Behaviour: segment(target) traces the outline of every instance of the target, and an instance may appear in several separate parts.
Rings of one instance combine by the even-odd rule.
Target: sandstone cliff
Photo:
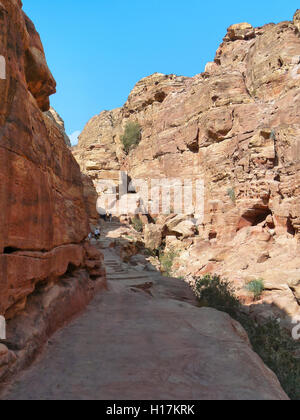
[[[192,239],[189,252],[196,250],[199,242],[218,251],[236,237],[237,226],[255,237],[257,227],[245,222],[244,209],[255,200],[244,196],[244,187],[255,174],[267,182],[275,170],[278,189],[282,182],[277,176],[296,178],[295,165],[287,165],[277,141],[288,149],[291,141],[288,130],[284,131],[279,123],[276,136],[267,134],[269,128],[255,124],[254,111],[258,118],[276,116],[275,100],[270,102],[270,115],[264,110],[263,99],[257,100],[242,81],[240,70],[227,69],[220,57],[206,74],[190,79],[173,76],[156,75],[139,82],[124,108],[102,115],[91,122],[81,139],[81,146],[73,152],[83,163],[83,176],[66,143],[62,121],[52,109],[49,115],[49,95],[55,92],[55,82],[47,66],[42,45],[33,24],[22,11],[20,0],[0,0],[0,52],[6,60],[6,78],[0,80],[0,208],[0,311],[9,321],[5,345],[0,344],[0,381],[28,365],[49,336],[89,301],[96,290],[107,288],[102,253],[84,241],[88,232],[88,217],[97,219],[92,205],[96,194],[88,174],[98,179],[98,169],[105,170],[100,176],[115,179],[116,171],[122,168],[128,169],[131,175],[152,177],[173,174],[182,168],[182,177],[200,173],[213,188],[208,188],[208,210],[212,206],[224,221],[231,219],[228,231],[211,217],[201,227],[197,241]],[[122,393],[134,397],[164,396],[170,398],[189,396],[196,398],[245,398],[288,399],[276,378],[252,350],[244,330],[226,314],[209,309],[199,309],[187,286],[178,280],[146,277],[130,270],[124,274],[122,262],[113,250],[106,250],[106,263],[114,273],[109,282],[109,291],[98,297],[91,312],[85,314],[86,327],[79,319],[79,335],[74,348],[74,335],[71,328],[70,340],[59,340],[66,348],[54,369],[49,364],[58,397],[75,392],[76,399],[91,395],[114,397]],[[278,192],[272,189],[268,200],[264,197],[253,207],[255,216],[274,214],[274,244],[268,241],[276,249],[278,236],[284,244],[296,244],[298,229],[296,212],[281,217],[281,201],[277,208],[273,203]],[[249,170],[243,178],[238,175],[232,161],[256,134],[262,134],[261,142],[254,147],[264,151],[264,139],[273,144],[277,157],[266,161],[249,158]],[[141,145],[127,157],[121,149],[120,137],[128,120],[138,120],[143,128]],[[240,49],[247,55],[248,44],[264,34],[246,25],[230,28],[227,42],[242,42]],[[44,379],[51,384],[48,373],[42,368],[38,372],[36,386],[24,386],[32,399],[34,389],[42,392]],[[237,195],[236,206],[230,201],[224,209],[221,204],[227,187],[234,181]],[[284,205],[291,206],[294,192],[282,190],[281,199]],[[287,23],[282,32],[298,37],[295,26]],[[67,394],[57,385],[62,375],[67,379]],[[167,381],[170,391],[162,395],[157,385],[164,386]],[[145,382],[151,380],[143,389],[137,390],[136,384]],[[61,368],[62,364],[72,368],[67,376]],[[92,337],[87,346],[82,331]],[[298,92],[296,83],[286,93]],[[173,224],[172,231],[187,233]],[[211,233],[212,226],[217,230],[213,242]],[[69,364],[74,354],[81,359]],[[90,129],[94,137],[84,140]],[[215,177],[217,167],[222,173],[222,177]],[[136,348],[141,350],[140,358],[136,358]],[[163,377],[156,374],[159,364]],[[46,397],[54,395],[45,388]],[[92,389],[86,388],[92,377]],[[93,372],[99,375],[94,383]],[[129,376],[133,377],[132,386],[128,381]],[[150,361],[145,370],[145,359]],[[242,115],[248,121],[241,123]],[[173,329],[177,319],[181,322]],[[124,347],[120,358],[120,345]]]
[[[70,139],[67,135],[65,131],[65,125],[63,120],[53,107],[50,107],[49,112],[48,110],[45,114],[55,123],[62,133],[64,137],[65,142],[68,147],[71,147],[71,143]]]
[[[3,0],[0,4],[0,54],[4,57],[6,64],[6,79],[0,79],[0,232],[0,314],[9,319],[25,307],[27,298],[34,291],[37,284],[55,284],[60,276],[77,268],[84,267],[89,257],[87,250],[83,246],[83,242],[89,232],[88,221],[83,194],[83,186],[79,167],[66,145],[62,128],[44,113],[49,110],[49,95],[54,94],[56,84],[47,65],[42,44],[33,24],[21,9],[22,3],[18,0]]]
[[[73,152],[83,172],[91,177],[95,184],[102,179],[111,179],[118,183],[119,170],[127,170],[132,178],[181,178],[202,177],[205,182],[205,221],[197,226],[199,234],[181,248],[181,256],[177,262],[178,273],[190,278],[212,272],[228,277],[233,281],[241,297],[247,299],[245,288],[248,281],[262,277],[265,282],[264,305],[259,305],[259,314],[268,317],[275,307],[280,309],[278,316],[282,316],[281,309],[289,319],[299,314],[300,288],[300,206],[300,170],[299,166],[300,148],[300,38],[299,27],[300,11],[296,11],[293,21],[255,28],[246,23],[231,26],[216,54],[215,61],[207,64],[205,72],[192,78],[155,74],[140,81],[133,90],[123,108],[100,114],[89,121],[79,139],[79,144]],[[127,156],[122,148],[121,137],[128,121],[138,122],[143,129],[140,145]]]

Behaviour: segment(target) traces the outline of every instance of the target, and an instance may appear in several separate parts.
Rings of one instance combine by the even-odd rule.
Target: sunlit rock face
[[[0,54],[4,57],[6,78],[0,80],[0,277],[0,314],[10,318],[26,306],[26,297],[33,292],[38,282],[53,282],[67,272],[69,266],[76,267],[83,265],[86,255],[81,243],[88,233],[88,222],[83,194],[83,188],[79,166],[66,146],[62,129],[43,112],[49,110],[49,96],[55,92],[55,81],[47,65],[41,42],[33,24],[21,9],[21,2],[14,0],[0,0]]]
[[[71,147],[71,143],[70,139],[66,133],[65,130],[65,125],[63,120],[61,117],[53,107],[50,107],[49,111],[48,111],[45,113],[57,126],[60,130],[64,137],[65,142],[68,147]]]
[[[293,21],[294,25],[298,28],[299,31],[300,29],[300,9],[298,9],[295,13]]]
[[[181,268],[183,276],[192,276],[215,272],[232,279],[243,297],[246,282],[263,276],[268,290],[264,294],[267,309],[271,307],[282,308],[289,318],[299,313],[300,249],[299,245],[300,231],[300,181],[299,177],[300,141],[300,15],[298,10],[292,21],[255,28],[246,23],[231,26],[217,52],[213,63],[208,63],[205,72],[192,78],[155,74],[140,81],[133,90],[123,108],[100,114],[89,121],[80,137],[78,146],[73,151],[84,173],[94,180],[111,179],[117,183],[119,169],[127,170],[132,178],[182,178],[201,177],[205,183],[205,219],[198,227],[199,235],[182,255]],[[137,121],[143,129],[141,143],[127,156],[123,150],[121,139],[128,121]]]

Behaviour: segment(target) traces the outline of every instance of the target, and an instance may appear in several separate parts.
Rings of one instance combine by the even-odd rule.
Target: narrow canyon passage
[[[126,54],[122,71],[113,72],[115,61],[142,33],[136,24],[130,26],[140,32],[122,45],[118,31],[111,31],[112,26],[102,9],[112,10],[112,23],[120,15],[126,34],[128,9],[99,5],[98,13],[78,4],[66,9],[66,16],[77,10],[79,18],[71,20],[64,17],[63,8],[40,7],[32,0],[0,0],[0,400],[219,400],[283,400],[300,398],[299,322],[300,316],[300,10],[275,12],[272,23],[261,12],[257,13],[263,26],[256,27],[246,21],[233,24],[234,13],[225,5],[232,24],[226,31],[229,17],[215,25],[215,11],[200,14],[208,25],[195,26],[196,50],[204,43],[210,51],[189,65],[189,39],[179,41],[185,50],[165,48],[161,40],[175,43],[169,25],[159,25],[158,42],[149,33],[156,58],[148,67],[149,48],[142,48],[148,58],[135,73],[131,55]],[[74,58],[78,71],[71,73],[63,58],[67,52],[76,52],[75,44],[84,46],[87,60]],[[168,22],[170,15],[175,32],[182,22],[181,8],[170,6],[161,21]],[[84,22],[78,43],[64,24],[78,20]],[[221,42],[215,55],[206,39],[211,30]],[[152,20],[139,4],[138,8],[146,22]],[[188,18],[199,15],[186,8],[189,27],[193,28]],[[107,22],[109,37],[105,36],[100,21]],[[35,16],[40,35],[27,14]],[[106,48],[113,61],[103,60]],[[177,67],[178,63],[188,65],[185,71]],[[162,57],[158,54],[157,45],[163,46]],[[95,58],[92,66],[85,65],[91,57]],[[113,34],[117,35],[115,47],[111,42]],[[120,219],[101,216],[117,214]],[[179,23],[174,22],[176,8]],[[167,57],[167,68],[161,68]]]
[[[182,280],[164,278],[157,272],[141,272],[122,263],[115,250],[108,248],[110,239],[103,237],[99,244],[103,248],[108,275],[108,291],[99,293],[83,314],[52,337],[40,358],[9,387],[2,399],[17,400],[44,400],[164,399],[287,399],[277,379],[252,350],[242,328],[227,315],[211,309],[199,309],[189,288]],[[115,229],[117,224],[113,224],[108,228]]]

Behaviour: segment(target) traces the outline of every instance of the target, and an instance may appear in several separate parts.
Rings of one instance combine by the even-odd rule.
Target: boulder
[[[228,40],[232,41],[250,39],[255,37],[255,31],[253,27],[248,23],[238,23],[240,24],[235,24],[230,26],[228,29],[227,35],[224,40]]]
[[[177,233],[178,234],[184,238],[188,238],[194,236],[197,230],[196,226],[195,225],[192,221],[186,220],[187,221],[183,221],[173,228],[173,232]]]
[[[145,247],[151,250],[156,250],[161,246],[162,242],[162,230],[161,226],[153,224],[146,224],[144,228],[144,235]]]

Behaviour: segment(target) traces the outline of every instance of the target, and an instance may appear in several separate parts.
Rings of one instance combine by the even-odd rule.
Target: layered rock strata
[[[1,231],[0,242],[0,270],[1,276],[0,299],[0,313],[11,319],[26,303],[26,299],[41,282],[55,282],[69,270],[85,266],[88,255],[83,245],[89,229],[80,170],[72,155],[65,144],[62,120],[55,120],[42,112],[49,111],[49,96],[55,92],[55,82],[47,65],[42,44],[33,24],[22,10],[20,1],[4,0],[0,6],[1,33],[0,38],[0,51],[5,63],[5,78],[0,80],[0,145],[1,213],[0,220]]]
[[[78,146],[73,150],[83,172],[96,184],[103,179],[111,179],[118,184],[119,170],[126,170],[132,179],[203,179],[205,184],[204,219],[197,223],[198,234],[183,251],[178,265],[182,276],[193,277],[215,272],[232,280],[243,298],[247,282],[259,278],[264,278],[266,307],[262,306],[264,314],[272,313],[275,306],[290,319],[299,315],[300,261],[299,257],[300,219],[299,197],[300,193],[300,113],[300,55],[299,10],[292,20],[256,28],[246,23],[231,26],[217,52],[214,62],[207,64],[205,72],[190,78],[159,74],[155,74],[140,81],[133,90],[123,108],[100,114],[89,121],[80,137]],[[126,155],[121,140],[129,121],[136,122],[141,126],[142,134],[139,146]],[[149,228],[145,233],[149,241]]]

